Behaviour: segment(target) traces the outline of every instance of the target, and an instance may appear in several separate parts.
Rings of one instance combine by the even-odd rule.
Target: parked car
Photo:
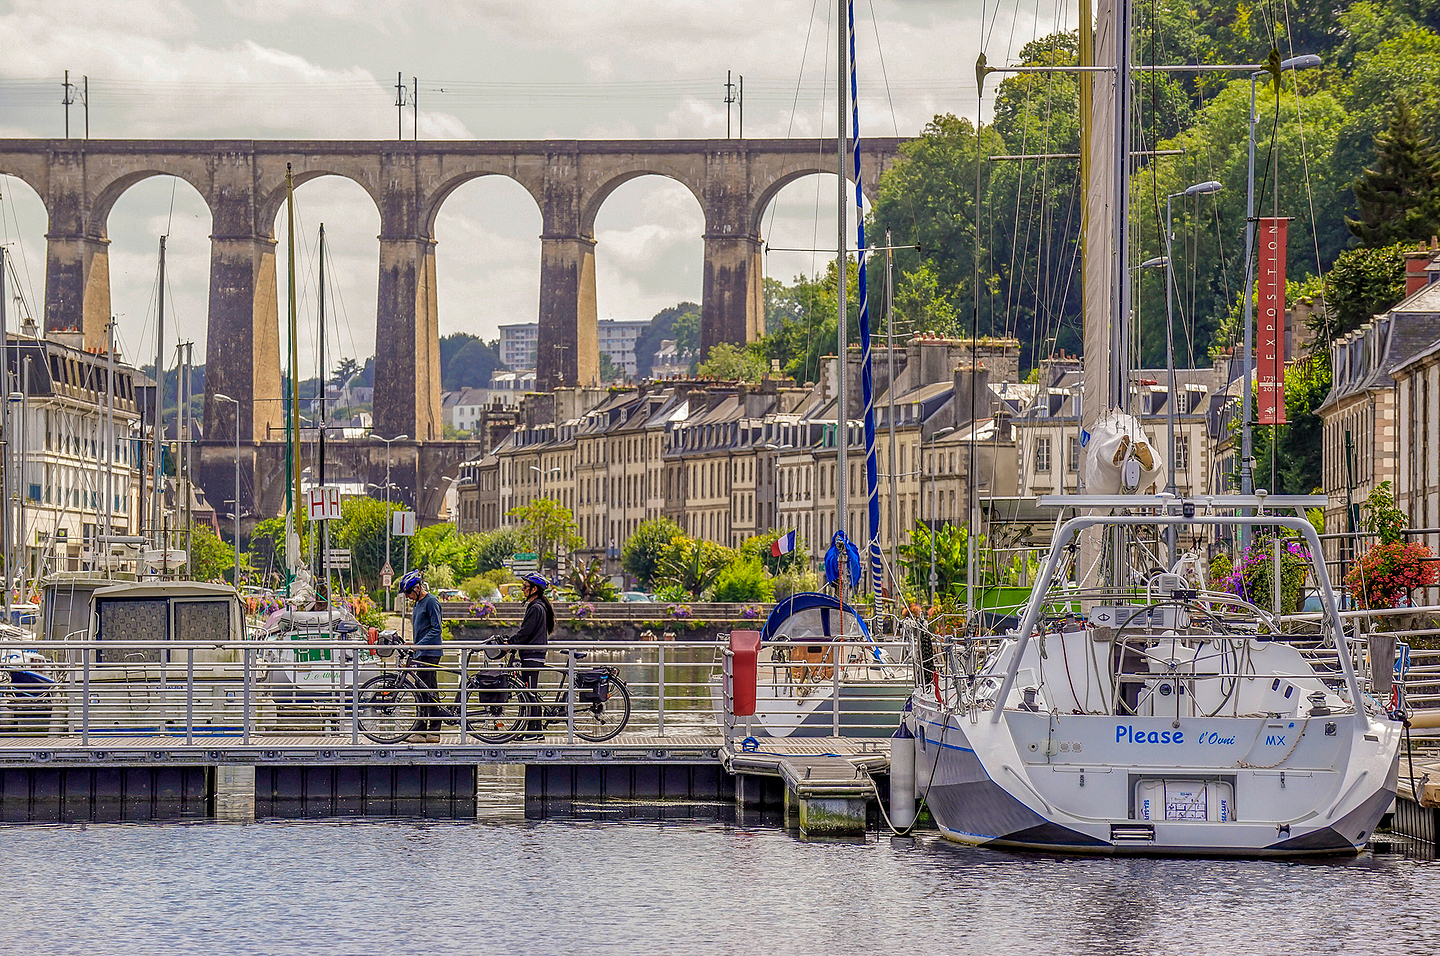
[[[653,595],[640,591],[626,591],[621,594],[620,601],[630,603],[652,603],[656,600]]]

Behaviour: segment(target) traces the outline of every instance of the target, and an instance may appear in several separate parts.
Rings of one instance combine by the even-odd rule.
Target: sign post
[[[408,570],[409,541],[415,532],[416,512],[402,511],[392,512],[392,523],[391,530],[394,535],[404,538],[404,548],[402,562],[402,567]],[[401,634],[403,639],[405,631],[404,614],[402,620]],[[388,561],[385,568],[389,568]]]

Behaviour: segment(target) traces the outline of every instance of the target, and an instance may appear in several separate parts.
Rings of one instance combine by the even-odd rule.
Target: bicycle
[[[625,729],[631,713],[631,699],[627,686],[614,667],[602,666],[575,670],[576,693],[573,708],[574,734],[586,742],[601,742],[613,738]],[[561,678],[552,698],[547,689],[530,690],[515,676],[514,683],[522,687],[527,706],[520,727],[506,735],[506,739],[543,732],[552,722],[569,725],[570,707],[569,669],[544,665],[542,670],[559,673]],[[518,650],[508,647],[503,655],[513,675],[519,670]],[[583,652],[564,651],[578,662],[589,655]],[[485,650],[488,656],[497,654],[498,648]]]
[[[357,717],[361,733],[377,743],[390,744],[402,742],[418,731],[423,715],[423,694],[433,697],[430,717],[444,723],[459,724],[463,708],[465,718],[465,733],[486,742],[503,743],[522,733],[532,706],[528,690],[513,671],[482,670],[470,671],[465,687],[456,689],[453,705],[439,701],[439,694],[420,684],[416,676],[417,668],[411,664],[414,651],[394,647],[401,639],[393,632],[383,632],[374,651],[384,659],[399,651],[398,671],[379,675],[365,682],[358,691]],[[461,675],[461,671],[449,668],[438,668],[447,673]]]

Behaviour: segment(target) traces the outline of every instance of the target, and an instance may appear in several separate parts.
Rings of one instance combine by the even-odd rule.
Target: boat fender
[[[916,803],[919,793],[916,776],[917,755],[915,741],[907,726],[902,722],[892,737],[890,749],[890,779],[889,794],[891,826],[897,830],[908,830],[916,818]]]

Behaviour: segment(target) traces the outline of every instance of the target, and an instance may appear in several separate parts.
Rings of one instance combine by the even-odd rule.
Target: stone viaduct
[[[101,347],[110,307],[107,217],[127,188],[148,177],[171,174],[188,182],[205,199],[212,217],[202,476],[215,463],[216,502],[230,494],[220,462],[231,460],[238,427],[250,492],[241,496],[252,511],[269,507],[267,436],[282,422],[280,312],[277,296],[274,222],[284,203],[287,165],[298,185],[325,175],[353,179],[371,196],[380,213],[374,427],[379,436],[407,435],[418,445],[442,438],[435,221],[446,198],[463,183],[488,174],[510,177],[531,193],[542,215],[538,372],[539,387],[591,384],[599,374],[593,225],[602,203],[619,185],[646,174],[668,177],[690,189],[705,214],[701,349],[722,341],[742,343],[757,337],[763,323],[761,218],[778,190],[799,177],[836,170],[834,140],[398,141],[0,140],[0,172],[15,176],[36,190],[48,212],[45,329],[83,331],[87,346]],[[418,446],[391,480],[412,490],[411,502],[436,502],[463,459],[462,443],[450,455],[422,454]],[[899,138],[865,141],[862,187],[873,198],[879,176],[898,156]],[[240,398],[239,408],[213,398],[217,392]]]

